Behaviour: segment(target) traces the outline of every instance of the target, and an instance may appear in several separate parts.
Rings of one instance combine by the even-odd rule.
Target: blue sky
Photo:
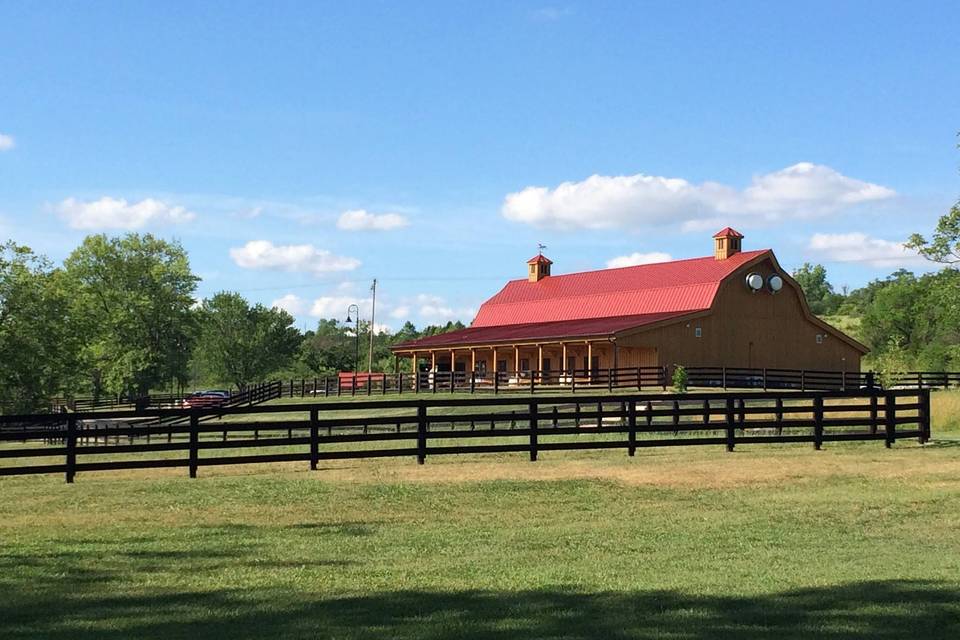
[[[805,261],[823,262],[836,285],[857,286],[900,267],[928,268],[898,246],[912,231],[928,232],[959,195],[957,133],[960,128],[960,50],[955,41],[960,3],[795,3],[730,3],[212,3],[0,3],[0,234],[60,260],[90,232],[148,231],[183,242],[202,281],[201,295],[225,289],[292,310],[303,327],[323,316],[341,317],[354,299],[365,305],[371,278],[379,278],[378,321],[396,327],[407,318],[419,325],[472,316],[472,312],[508,278],[524,276],[524,262],[544,243],[558,273],[711,253],[710,234],[728,223],[745,233],[745,248],[773,247],[788,270]]]

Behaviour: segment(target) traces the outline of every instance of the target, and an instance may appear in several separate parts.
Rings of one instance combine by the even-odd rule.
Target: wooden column
[[[493,360],[492,367],[494,374],[496,374],[497,368],[497,348],[494,346],[492,349],[492,356]]]
[[[565,373],[567,373],[567,360],[568,356],[567,351],[567,347],[565,342],[561,342],[561,347],[562,353],[561,360],[562,358],[560,370]]]
[[[587,341],[587,375],[588,379],[592,380],[593,376],[592,360],[593,354],[593,345],[591,341]]]
[[[436,352],[431,350],[430,354],[431,356],[431,371],[434,372],[436,371]]]
[[[470,349],[471,357],[471,371],[476,371],[476,351],[475,347]]]
[[[542,343],[537,345],[538,351],[538,371],[541,372],[543,371],[543,347]]]
[[[520,364],[519,347],[515,345],[514,347],[515,363],[515,372],[518,373]]]

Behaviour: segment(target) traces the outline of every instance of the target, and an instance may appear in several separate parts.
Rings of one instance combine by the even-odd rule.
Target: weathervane
[[[538,243],[538,255],[542,256],[543,250],[547,248],[547,246],[541,243]]]

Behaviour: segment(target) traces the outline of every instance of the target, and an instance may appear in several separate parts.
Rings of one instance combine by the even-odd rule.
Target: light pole
[[[359,360],[359,307],[355,304],[348,305],[348,315],[346,319],[346,323],[355,322],[355,357],[353,370],[356,374]],[[351,310],[353,310],[355,314],[355,320],[351,318]]]

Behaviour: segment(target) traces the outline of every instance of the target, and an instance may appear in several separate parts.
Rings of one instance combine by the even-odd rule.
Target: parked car
[[[183,399],[183,406],[186,408],[200,408],[219,407],[224,405],[230,399],[230,392],[223,390],[207,390],[192,393]]]

